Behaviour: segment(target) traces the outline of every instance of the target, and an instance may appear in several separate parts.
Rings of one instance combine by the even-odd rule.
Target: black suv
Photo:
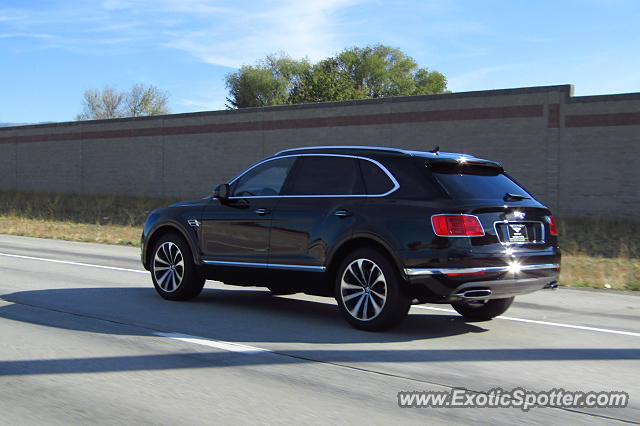
[[[499,163],[462,154],[357,146],[335,146],[289,149],[254,164],[232,180],[217,187],[213,195],[196,201],[181,202],[149,213],[142,236],[142,262],[151,274],[156,291],[167,300],[188,300],[199,294],[207,278],[234,285],[267,287],[275,294],[303,293],[335,297],[346,320],[358,329],[379,330],[395,325],[405,317],[412,303],[449,303],[464,317],[477,320],[490,319],[505,312],[517,295],[557,286],[560,264],[556,225],[550,211],[507,174]]]

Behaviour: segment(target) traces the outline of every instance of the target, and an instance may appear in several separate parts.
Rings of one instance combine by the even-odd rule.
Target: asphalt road
[[[516,424],[591,424],[640,422],[640,296],[629,293],[571,289],[547,290],[518,298],[505,317],[486,322],[467,322],[444,306],[413,307],[405,324],[389,333],[370,333],[352,329],[339,316],[333,300],[303,295],[274,297],[264,289],[232,287],[209,281],[200,297],[190,302],[168,302],[156,295],[148,273],[141,272],[139,249],[18,237],[0,236],[0,423],[5,424],[335,424]],[[398,391],[447,391],[457,387],[483,393],[495,387],[541,391],[557,388],[579,391],[626,391],[631,395],[628,408],[592,409],[534,408],[526,412],[517,408],[398,408]]]

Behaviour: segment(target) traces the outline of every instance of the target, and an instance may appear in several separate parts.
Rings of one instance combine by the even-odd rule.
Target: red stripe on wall
[[[560,105],[558,104],[549,104],[548,107],[548,120],[547,127],[550,128],[559,128],[560,126]]]
[[[543,117],[543,105],[522,105],[520,106],[494,107],[451,110],[444,110],[413,112],[397,113],[391,114],[393,123],[404,123],[419,122],[442,121],[473,120],[492,119],[521,118]]]
[[[266,130],[281,130],[307,128],[334,127],[427,122],[496,119],[543,117],[543,105],[519,105],[513,106],[408,112],[385,114],[375,114],[281,120],[274,120],[259,122],[245,122],[184,126],[164,127],[154,127],[139,129],[93,131],[83,131],[79,132],[7,137],[0,137],[0,143],[56,141],[69,141],[85,139],[126,138],[135,137],[192,134],[221,133]]]
[[[640,112],[630,112],[626,113],[591,114],[573,115],[565,116],[565,127],[585,127],[608,126],[640,125]]]

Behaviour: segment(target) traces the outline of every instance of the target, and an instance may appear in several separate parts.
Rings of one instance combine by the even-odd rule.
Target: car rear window
[[[394,188],[394,184],[389,177],[379,166],[372,162],[367,160],[359,160],[362,173],[367,192],[367,194],[374,195],[380,195],[388,192]]]
[[[502,199],[507,194],[521,195],[526,197],[533,198],[532,196],[508,176],[499,169],[492,167],[472,165],[430,164],[429,168],[436,179],[454,199]]]
[[[333,156],[309,155],[301,157],[301,161],[295,173],[294,181],[290,189],[285,190],[286,195],[361,195],[365,193],[364,186],[360,177],[356,160],[353,158],[348,158]]]

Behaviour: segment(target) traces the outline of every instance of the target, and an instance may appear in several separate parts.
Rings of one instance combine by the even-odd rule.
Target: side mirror
[[[214,196],[222,201],[228,199],[230,189],[229,184],[223,183],[225,184],[218,185],[215,189],[213,194]]]

